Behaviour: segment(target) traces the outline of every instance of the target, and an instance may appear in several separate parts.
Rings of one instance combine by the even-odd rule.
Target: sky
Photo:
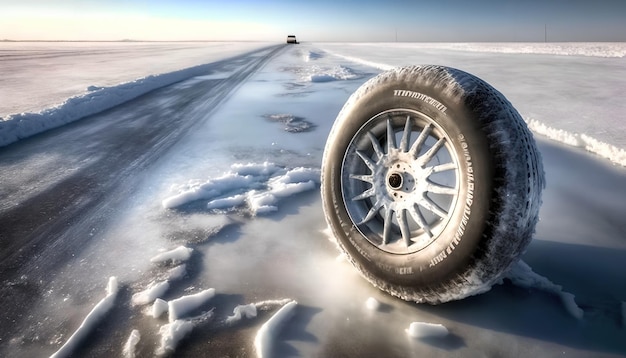
[[[599,41],[626,42],[626,0],[386,0],[138,0],[0,0],[0,39],[21,40],[125,40],[176,41],[195,40],[218,41],[284,41],[287,34],[295,34],[300,41],[401,42],[542,42],[546,39],[552,42],[575,41],[588,42]]]

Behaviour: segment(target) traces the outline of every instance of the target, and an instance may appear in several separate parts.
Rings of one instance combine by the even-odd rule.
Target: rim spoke
[[[357,150],[356,153],[364,162],[368,168],[373,172],[371,173],[375,172],[376,167],[376,163],[371,160],[371,158],[367,157],[365,154],[360,151]]]
[[[362,175],[350,174],[350,179],[353,179],[358,180],[372,184],[374,183],[374,179],[373,175]]]
[[[432,172],[435,173],[442,172],[452,170],[458,169],[457,168],[456,164],[451,162],[451,163],[442,164],[432,167]]]
[[[390,242],[391,229],[392,225],[392,218],[393,212],[388,206],[386,209],[385,217],[383,225],[383,245],[385,245]]]
[[[414,158],[418,155],[422,148],[422,147],[433,128],[432,124],[429,123],[421,132],[416,141],[412,146],[409,151],[412,155]]]
[[[435,203],[429,198],[428,198],[425,194],[418,204],[428,210],[435,214],[441,218],[444,219],[448,217],[448,213],[446,212]]]
[[[365,199],[371,197],[375,196],[375,192],[374,188],[370,188],[353,198],[352,197],[352,201],[356,201]]]
[[[438,194],[452,195],[456,195],[457,191],[455,187],[449,187],[434,183],[430,182],[428,182],[427,187],[427,191]]]
[[[391,121],[388,117],[387,122],[387,154],[391,153],[393,149],[397,149],[395,134],[395,133],[391,125]]]
[[[396,218],[400,227],[401,235],[407,247],[411,246],[411,234],[408,222],[406,215],[406,210],[402,210],[396,213]]]
[[[420,156],[417,160],[418,164],[422,167],[432,160],[432,159],[439,150],[443,145],[445,142],[445,138],[440,138],[424,155]]]
[[[413,205],[410,211],[410,213],[413,218],[420,227],[426,232],[428,236],[432,238],[433,236],[432,232],[429,225],[427,223],[419,209],[416,205]]]
[[[361,225],[369,221],[374,218],[375,215],[377,214],[381,207],[378,202],[373,206],[371,207],[366,216],[361,222],[356,225]]]
[[[372,144],[374,151],[378,157],[379,162],[384,156],[384,153],[382,148],[378,140],[370,130],[367,134]]]
[[[410,116],[407,116],[403,134],[400,145],[400,150],[404,152],[408,152],[409,148],[410,139],[411,133],[411,120]]]

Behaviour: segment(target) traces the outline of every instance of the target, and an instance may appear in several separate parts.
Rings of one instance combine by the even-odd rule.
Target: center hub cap
[[[388,178],[388,182],[389,186],[393,189],[398,189],[402,187],[403,182],[403,178],[401,174],[397,173],[392,173]]]

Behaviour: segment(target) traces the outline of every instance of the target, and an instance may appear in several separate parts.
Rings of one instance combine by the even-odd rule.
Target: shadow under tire
[[[404,67],[385,72],[365,83],[349,98],[335,121],[325,147],[322,166],[321,191],[326,219],[336,238],[339,246],[351,262],[370,283],[388,293],[406,300],[435,304],[460,299],[489,290],[521,255],[531,240],[538,218],[544,179],[542,162],[534,140],[523,119],[503,95],[481,79],[462,71],[444,66],[425,65]]]

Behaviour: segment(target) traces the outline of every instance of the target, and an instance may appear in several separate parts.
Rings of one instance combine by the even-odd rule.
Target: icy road
[[[383,68],[411,62],[454,65],[489,81],[511,99],[521,113],[550,124],[556,139],[569,136],[553,119],[571,104],[576,112],[588,106],[573,90],[563,79],[578,83],[572,74],[595,70],[599,80],[589,85],[603,95],[598,99],[610,122],[597,119],[594,130],[609,122],[603,149],[617,154],[625,134],[609,114],[620,113],[623,103],[605,99],[625,85],[608,74],[626,70],[622,58],[507,53],[365,45],[305,44],[261,47],[204,66],[190,78],[155,90],[100,113],[0,148],[0,356],[149,357],[157,355],[227,357],[471,357],[518,356],[617,357],[626,355],[626,199],[626,169],[600,156],[537,136],[548,180],[538,230],[523,260],[505,280],[486,294],[438,306],[419,305],[390,297],[368,285],[339,253],[326,227],[318,191],[322,151],[332,122],[350,94]],[[549,106],[541,100],[542,80],[552,89]],[[570,121],[587,123],[587,118],[571,117]]]

